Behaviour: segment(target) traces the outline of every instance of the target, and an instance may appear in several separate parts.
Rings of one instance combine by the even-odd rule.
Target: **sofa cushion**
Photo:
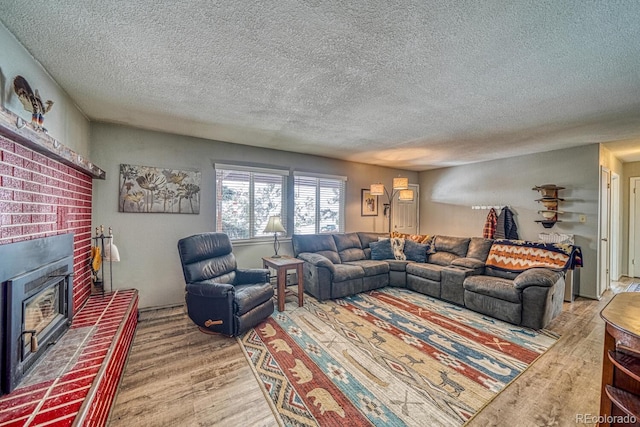
[[[407,274],[439,282],[441,279],[441,271],[446,267],[434,264],[412,263],[407,265],[406,270]]]
[[[396,260],[390,259],[392,260],[386,260],[386,261],[389,266],[389,270],[392,271],[399,271],[404,272],[406,271],[406,267],[408,264],[413,262],[414,261],[400,260]]]
[[[370,243],[371,253],[371,260],[381,260],[394,259],[393,252],[391,248],[391,241],[388,239]]]
[[[520,273],[516,272],[502,271],[504,270],[497,269],[487,266],[485,266],[485,275],[503,278],[511,280],[515,279]]]
[[[430,254],[428,258],[429,263],[435,264],[443,266],[447,266],[451,264],[453,260],[460,258],[458,255],[448,252],[435,252],[437,253]]]
[[[389,271],[389,265],[387,262],[374,260],[360,260],[358,261],[354,261],[343,264],[348,265],[355,265],[361,267],[364,271],[365,278],[366,277],[382,274],[387,274]]]
[[[494,240],[492,239],[485,238],[479,237],[472,237],[469,244],[466,256],[468,258],[474,258],[485,263]]]
[[[474,258],[465,257],[463,258],[457,258],[451,261],[452,266],[468,268],[469,269],[480,269],[486,266],[484,262],[478,259]]]
[[[467,277],[464,281],[463,286],[465,290],[490,297],[514,303],[521,303],[522,299],[522,292],[516,288],[512,280],[491,276],[477,275]]]
[[[345,234],[332,234],[340,258],[342,262],[366,259],[366,257],[361,245],[360,239],[356,233],[347,233]]]
[[[434,239],[431,252],[435,253],[438,252],[447,252],[455,254],[459,257],[463,257],[467,256],[468,247],[471,239],[469,238],[436,235]]]
[[[409,239],[405,239],[404,253],[407,260],[424,263],[427,258],[427,251],[430,245],[415,242]]]
[[[343,264],[336,264],[333,277],[333,282],[341,282],[364,277],[365,273],[363,268],[359,266],[355,265]]]
[[[323,255],[335,264],[342,263],[341,262],[335,242],[331,234],[322,234],[302,235],[294,234],[292,237],[292,243],[294,251],[294,255],[297,257],[300,253],[308,252]]]
[[[378,242],[381,237],[389,237],[388,233],[363,232],[356,232],[360,240],[362,249],[364,250],[370,247],[371,242]]]

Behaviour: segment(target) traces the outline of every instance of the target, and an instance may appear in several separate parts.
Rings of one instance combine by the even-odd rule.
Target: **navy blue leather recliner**
[[[204,333],[219,333],[230,336],[237,336],[261,322],[273,313],[274,309],[273,299],[274,291],[270,283],[269,269],[238,269],[231,242],[227,234],[210,232],[179,239],[178,248],[186,285],[186,304],[189,317]]]

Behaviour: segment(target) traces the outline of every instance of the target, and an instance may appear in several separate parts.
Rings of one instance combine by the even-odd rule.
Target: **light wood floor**
[[[272,426],[278,425],[236,339],[201,334],[187,317],[182,307],[141,312],[140,320],[131,351],[109,422],[109,427],[130,426]],[[477,427],[514,425],[523,426],[563,426],[590,425],[575,422],[580,414],[598,416],[604,324],[598,314],[614,294],[624,290],[631,280],[625,277],[620,282],[616,282],[600,301],[579,298],[572,303],[566,303],[562,314],[548,327],[562,336],[556,344],[473,418],[467,425]]]

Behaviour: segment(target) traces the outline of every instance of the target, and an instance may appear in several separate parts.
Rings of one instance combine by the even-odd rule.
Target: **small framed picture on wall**
[[[378,196],[371,195],[370,189],[361,189],[361,216],[378,216]]]

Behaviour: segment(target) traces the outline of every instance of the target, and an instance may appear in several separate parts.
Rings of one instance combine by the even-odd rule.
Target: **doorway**
[[[392,231],[409,234],[419,234],[418,222],[419,214],[419,185],[415,184],[409,184],[409,189],[413,190],[414,194],[413,200],[399,200],[399,198],[395,197],[392,202],[392,210],[393,214],[392,221]]]

